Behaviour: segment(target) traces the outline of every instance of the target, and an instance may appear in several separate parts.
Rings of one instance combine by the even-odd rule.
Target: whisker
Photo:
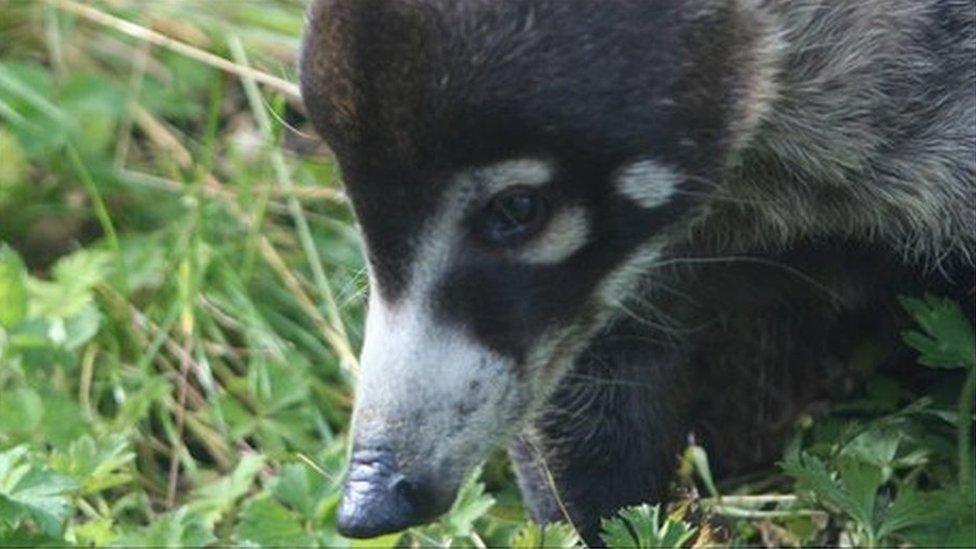
[[[714,256],[710,257],[675,257],[658,262],[651,266],[652,270],[678,265],[710,264],[719,263],[749,263],[772,267],[776,268],[794,276],[824,293],[833,303],[838,304],[842,302],[841,297],[834,291],[811,276],[794,267],[772,259],[750,256]]]

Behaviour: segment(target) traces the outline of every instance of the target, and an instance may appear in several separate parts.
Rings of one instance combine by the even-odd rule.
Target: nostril
[[[412,484],[402,475],[398,475],[392,479],[389,485],[390,490],[395,493],[398,497],[410,502],[414,502],[414,492]]]
[[[338,526],[341,533],[349,537],[371,537],[403,529],[420,522],[414,500],[415,492],[413,485],[399,469],[394,453],[385,449],[357,449],[351,458],[349,471],[338,515]]]
[[[431,520],[446,509],[445,498],[435,496],[432,482],[424,482],[424,477],[412,477],[410,472],[400,470],[395,453],[384,448],[357,448],[351,457],[350,466],[338,512],[338,529],[344,536],[358,538],[372,537],[401,530]]]

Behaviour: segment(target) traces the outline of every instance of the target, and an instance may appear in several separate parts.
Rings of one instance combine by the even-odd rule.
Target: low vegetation
[[[363,542],[343,539],[334,528],[356,351],[361,339],[365,278],[353,223],[338,185],[336,165],[305,124],[295,86],[295,54],[304,8],[302,1],[0,0],[0,364],[0,546],[191,546],[235,544],[253,546],[462,546],[569,547],[580,543],[569,523],[540,528],[527,522],[505,460],[493,458],[464,487],[451,512],[435,525]],[[928,296],[903,299],[918,326],[904,334],[904,347],[918,354],[918,372],[932,371],[925,385],[903,385],[877,371],[884,351],[869,346],[850,359],[862,387],[825,417],[800,417],[795,438],[775,468],[715,485],[704,449],[691,445],[680,460],[674,498],[663,505],[632,507],[604,524],[604,540],[613,547],[667,547],[713,545],[972,545],[976,539],[972,408],[976,367],[972,326],[954,303]]]

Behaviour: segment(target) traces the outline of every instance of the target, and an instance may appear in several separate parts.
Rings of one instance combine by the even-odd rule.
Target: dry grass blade
[[[358,362],[348,339],[334,329],[302,287],[301,282],[290,271],[286,263],[265,235],[261,234],[258,238],[259,250],[265,260],[279,276],[296,299],[304,312],[310,316],[322,332],[325,338],[338,357],[343,367],[354,370]],[[192,156],[173,133],[151,113],[136,103],[133,107],[134,121],[146,135],[153,144],[170,154],[180,168],[187,169],[192,166]],[[253,220],[238,205],[217,178],[210,173],[204,173],[204,192],[222,198],[230,213],[247,228],[253,227]]]
[[[298,86],[291,82],[255,69],[237,64],[222,57],[189,45],[145,27],[111,15],[92,7],[70,0],[48,0],[60,9],[76,15],[87,20],[116,30],[133,37],[171,50],[208,65],[238,76],[250,78],[297,100],[301,98]]]

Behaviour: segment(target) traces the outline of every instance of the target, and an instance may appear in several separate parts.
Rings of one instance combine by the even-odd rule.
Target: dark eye
[[[517,187],[501,192],[487,204],[483,220],[483,235],[490,242],[497,245],[513,245],[525,240],[537,232],[542,226],[547,214],[547,206],[544,199],[536,189],[524,187]]]

